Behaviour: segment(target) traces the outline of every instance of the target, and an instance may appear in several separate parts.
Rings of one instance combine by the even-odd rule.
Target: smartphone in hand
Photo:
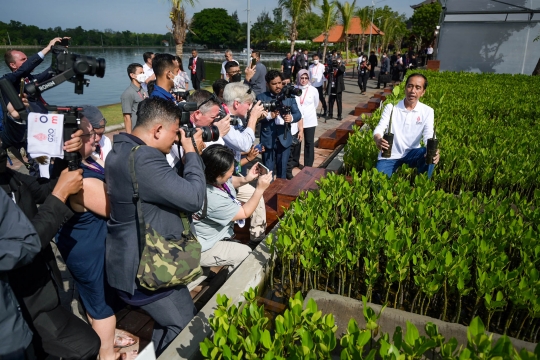
[[[262,144],[257,144],[259,145],[255,145],[254,148],[255,149],[260,152],[262,152]]]
[[[270,172],[268,168],[259,162],[257,164],[257,169],[258,173],[260,176],[268,174]]]
[[[256,66],[257,60],[254,58],[252,58],[251,61],[251,68],[255,68]]]

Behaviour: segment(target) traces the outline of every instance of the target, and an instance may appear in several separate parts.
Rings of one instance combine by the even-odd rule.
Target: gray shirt
[[[131,120],[132,130],[135,126],[137,121],[137,111],[139,102],[140,102],[148,96],[147,92],[141,87],[138,87],[132,83],[131,83],[129,87],[125,90],[121,97],[122,110],[123,114],[131,114]]]
[[[267,72],[265,65],[258,61],[255,68],[256,72],[248,83],[248,80],[243,82],[248,85],[253,91],[257,95],[266,92],[266,83],[265,76]]]
[[[202,246],[202,251],[209,250],[219,241],[225,238],[233,237],[234,233],[233,227],[234,223],[233,219],[240,209],[240,205],[235,202],[231,197],[236,198],[236,192],[232,185],[231,178],[226,183],[230,191],[231,196],[226,192],[212,185],[206,184],[207,198],[207,213],[206,217],[200,220],[194,220],[193,224],[197,232],[198,239]],[[202,210],[197,213],[198,217],[202,215]]]

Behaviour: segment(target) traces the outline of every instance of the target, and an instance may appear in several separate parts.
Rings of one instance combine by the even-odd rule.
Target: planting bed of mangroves
[[[271,286],[286,297],[317,289],[368,301],[469,326],[475,317],[481,318],[487,330],[536,343],[540,326],[540,140],[540,102],[540,77],[485,74],[425,72],[430,84],[421,101],[433,107],[441,157],[432,179],[416,175],[414,170],[402,168],[390,179],[376,171],[377,152],[371,131],[357,131],[348,139],[344,158],[346,173],[342,175],[330,174],[319,182],[319,191],[302,195],[283,216],[277,233],[267,241],[273,252]],[[373,129],[380,119],[381,109],[364,120]],[[399,100],[390,95],[386,102]]]

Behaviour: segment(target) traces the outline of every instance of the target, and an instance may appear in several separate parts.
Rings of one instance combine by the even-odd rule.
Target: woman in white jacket
[[[299,70],[297,77],[297,87],[302,89],[302,95],[296,97],[297,104],[303,119],[298,122],[299,130],[299,142],[303,137],[304,143],[304,166],[313,166],[314,158],[314,141],[316,126],[318,125],[317,114],[317,110],[319,103],[319,97],[318,90],[311,85],[311,79],[307,70]]]

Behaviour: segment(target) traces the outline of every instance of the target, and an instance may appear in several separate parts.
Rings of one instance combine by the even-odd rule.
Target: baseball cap
[[[89,105],[85,105],[83,106],[82,107],[82,114],[87,118],[94,129],[99,129],[103,127],[105,127],[107,121],[106,120],[101,112],[96,106]],[[99,123],[103,120],[105,120],[103,126]]]

